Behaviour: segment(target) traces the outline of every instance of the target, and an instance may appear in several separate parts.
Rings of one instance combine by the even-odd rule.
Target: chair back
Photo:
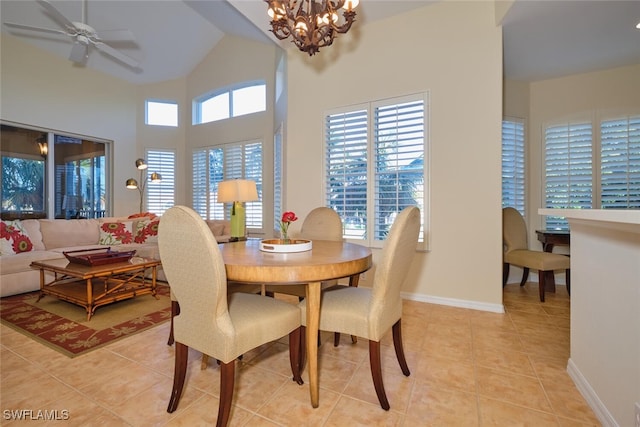
[[[300,233],[301,238],[312,240],[320,240],[343,241],[343,228],[342,221],[338,213],[333,209],[326,207],[319,207],[312,210],[306,217],[302,225]]]
[[[216,239],[203,219],[191,208],[184,206],[174,206],[166,211],[161,218],[158,231],[158,246],[163,269],[172,291],[180,306],[180,314],[174,318],[174,330],[175,340],[203,352],[203,341],[216,340],[218,348],[225,348],[235,335],[227,305],[227,284],[225,266]]]
[[[512,207],[503,208],[502,229],[503,227],[503,243],[505,247],[505,253],[508,253],[514,250],[524,249],[528,249],[528,243],[526,223],[518,210]]]
[[[379,340],[384,333],[402,316],[402,301],[400,295],[401,286],[407,275],[416,250],[420,228],[420,210],[413,205],[402,210],[397,216],[384,243],[381,255],[377,264],[373,284],[371,305],[369,314],[371,325],[374,329],[368,339]]]

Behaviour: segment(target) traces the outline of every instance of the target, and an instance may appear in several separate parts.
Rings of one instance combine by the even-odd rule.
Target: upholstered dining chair
[[[285,336],[289,335],[290,362],[294,380],[301,384],[299,363],[300,339],[300,311],[298,306],[286,302],[249,293],[234,293],[227,299],[227,282],[224,262],[216,241],[206,224],[194,210],[184,206],[174,206],[164,213],[160,222],[158,234],[158,246],[165,274],[179,303],[180,311],[174,318],[175,362],[173,386],[167,412],[174,412],[177,408],[185,382],[189,347],[216,358],[220,363],[220,395],[217,426],[226,426],[229,418],[234,391],[235,359],[247,351]]]
[[[545,289],[555,289],[555,283],[554,270],[565,270],[567,290],[570,294],[570,258],[565,255],[533,250],[529,250],[526,224],[520,212],[512,207],[505,207],[503,211],[502,223],[504,252],[503,257],[503,287],[506,285],[511,264],[523,268],[523,275],[519,286],[524,286],[529,275],[529,269],[538,270],[539,294],[540,302],[545,302]]]
[[[369,357],[372,377],[377,396],[382,408],[389,411],[390,406],[385,392],[382,375],[380,353],[380,340],[391,328],[396,355],[403,374],[408,377],[410,373],[404,354],[401,331],[402,301],[400,294],[401,286],[406,277],[416,249],[420,227],[420,211],[416,206],[404,208],[397,216],[386,239],[374,274],[372,288],[366,288],[337,285],[322,292],[319,330],[340,332],[364,338],[369,340]],[[304,347],[305,335],[303,326],[301,338],[302,346],[300,366],[302,370],[305,359]],[[306,327],[306,306],[301,302],[302,322]]]

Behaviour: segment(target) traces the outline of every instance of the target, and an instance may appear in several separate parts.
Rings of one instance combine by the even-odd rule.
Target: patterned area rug
[[[70,357],[77,356],[158,325],[170,319],[170,306],[169,287],[160,283],[157,288],[158,300],[149,294],[99,307],[87,322],[85,308],[47,295],[36,303],[39,293],[35,292],[0,298],[0,316],[2,323]]]

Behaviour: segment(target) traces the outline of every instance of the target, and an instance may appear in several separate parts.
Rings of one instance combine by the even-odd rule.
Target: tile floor
[[[404,378],[396,361],[390,336],[383,340],[383,375],[391,410],[387,412],[379,407],[370,375],[366,340],[352,346],[348,337],[343,337],[340,347],[332,347],[332,334],[324,333],[320,352],[320,405],[316,410],[310,406],[308,385],[299,386],[291,381],[286,341],[275,342],[246,354],[237,371],[236,388],[230,426],[573,426],[600,426],[566,372],[569,349],[569,299],[563,286],[554,294],[547,294],[547,303],[539,303],[536,284],[531,283],[522,288],[515,284],[506,286],[504,293],[506,315],[409,301],[405,302],[403,320],[405,351],[412,375]],[[187,382],[178,410],[171,415],[166,412],[173,375],[173,348],[166,345],[168,327],[168,323],[77,358],[70,359],[4,326],[0,326],[1,364],[0,406],[3,426],[20,426],[31,423],[5,419],[6,410],[68,410],[69,419],[52,423],[68,426],[187,426],[213,425],[216,420],[219,390],[219,371],[213,361],[205,371],[200,370],[200,354],[191,352]],[[32,421],[38,425],[48,425],[41,421]]]

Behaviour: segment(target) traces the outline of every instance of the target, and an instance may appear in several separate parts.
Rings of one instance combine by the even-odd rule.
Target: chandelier
[[[293,42],[301,51],[306,52],[311,56],[318,52],[321,47],[330,46],[337,33],[347,33],[355,19],[356,14],[354,10],[360,0],[263,0],[268,3],[268,14],[271,19],[272,32],[281,41],[291,36]],[[343,8],[343,19],[339,18],[338,11]]]

